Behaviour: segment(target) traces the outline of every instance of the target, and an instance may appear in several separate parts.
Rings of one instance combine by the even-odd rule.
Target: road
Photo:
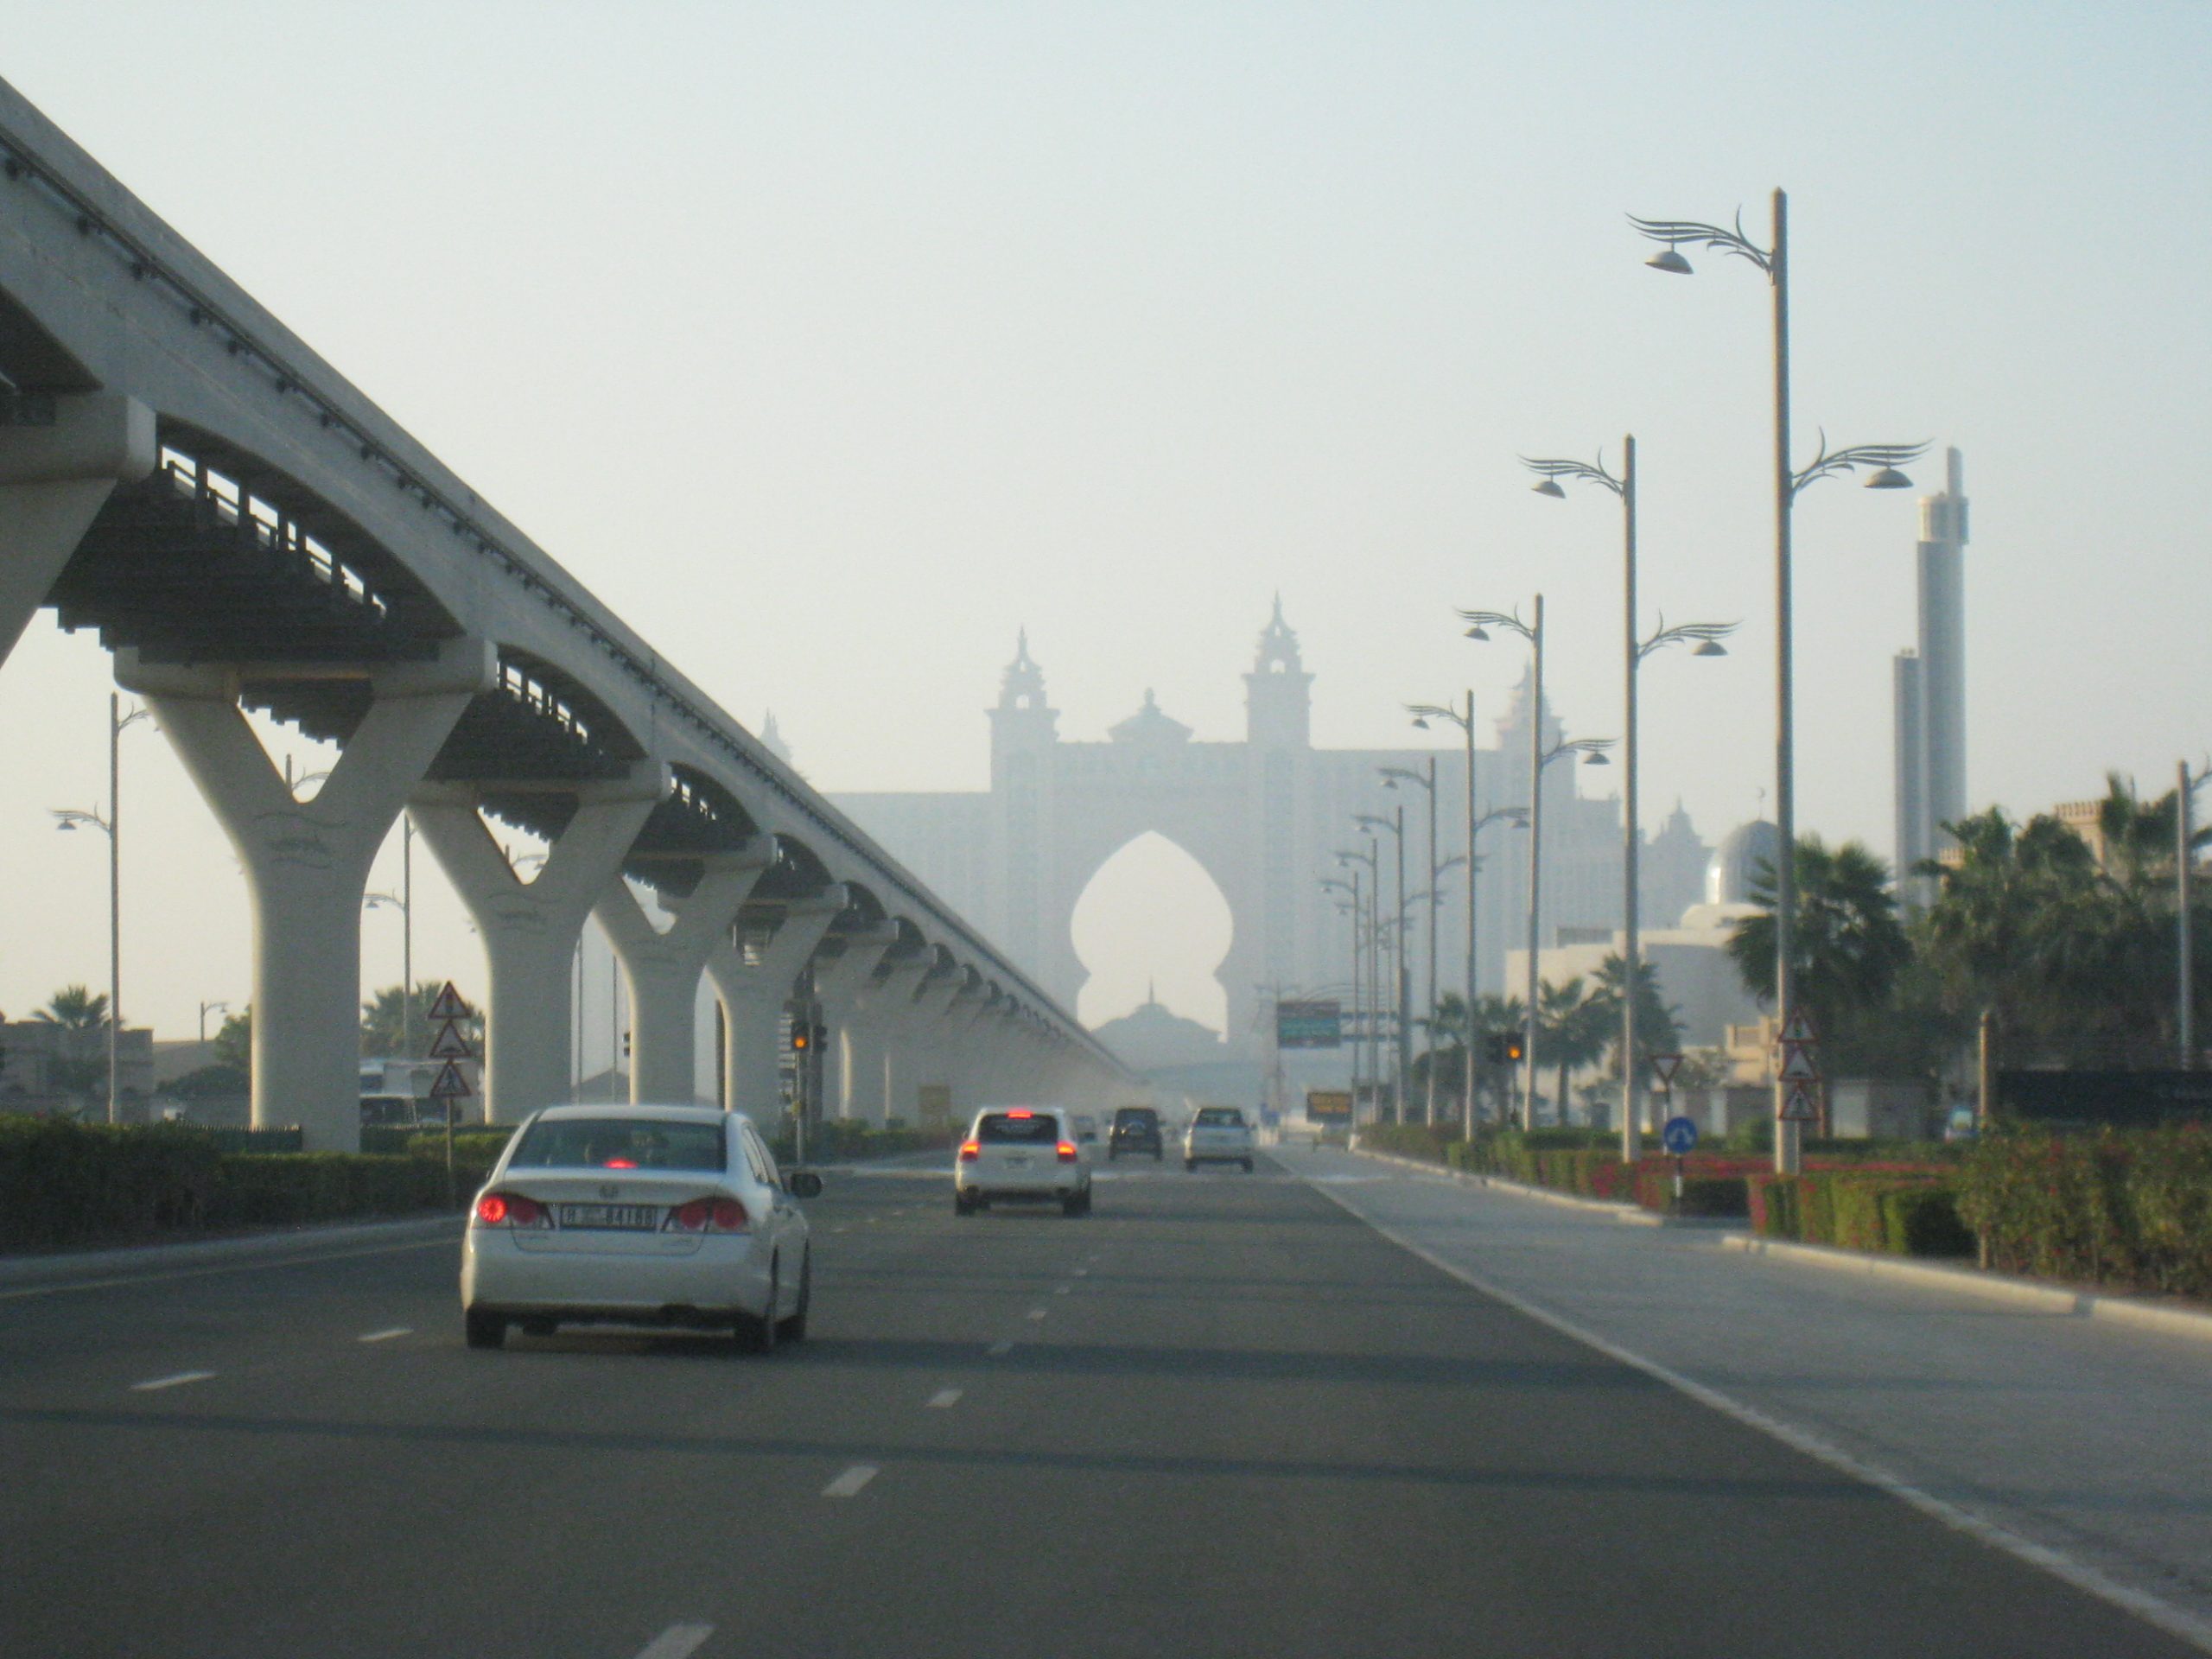
[[[942,1173],[837,1174],[811,1211],[819,1249],[814,1339],[762,1361],[704,1338],[575,1333],[473,1353],[461,1343],[450,1230],[365,1235],[278,1261],[158,1267],[0,1293],[0,1654],[50,1656],[452,1656],[592,1659],[739,1655],[1286,1656],[2174,1656],[2196,1649],[1483,1294],[1390,1242],[1272,1158],[1254,1175],[1117,1170],[1088,1220],[1039,1212],[955,1219]]]

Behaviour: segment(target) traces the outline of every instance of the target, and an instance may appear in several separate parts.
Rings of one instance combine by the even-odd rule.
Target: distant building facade
[[[107,1033],[105,1026],[75,1028],[49,1020],[0,1020],[0,1111],[37,1115],[90,1114],[105,1118],[107,1097]],[[126,1121],[143,1121],[155,1090],[154,1046],[149,1028],[124,1027],[118,1036],[118,1090]]]
[[[1923,906],[1933,898],[1934,879],[1916,873],[1922,861],[1938,859],[1952,841],[1941,827],[1967,814],[1966,766],[1964,550],[1967,539],[1967,502],[1963,492],[1961,453],[1955,448],[1947,450],[1947,488],[1920,501],[1921,535],[1916,551],[1917,646],[1897,656],[1893,669],[1895,846],[1897,889],[1908,903]]]
[[[1380,768],[1436,766],[1440,858],[1465,851],[1465,748],[1320,749],[1311,742],[1312,674],[1278,601],[1245,677],[1248,724],[1242,741],[1203,741],[1146,694],[1142,706],[1097,741],[1066,741],[1024,634],[990,714],[991,773],[988,791],[839,794],[836,803],[956,907],[981,918],[995,941],[1071,1007],[1086,977],[1071,934],[1076,903],[1102,866],[1132,839],[1155,831],[1189,853],[1219,888],[1233,916],[1233,940],[1217,974],[1229,998],[1228,1045],[1241,1058],[1255,1052],[1262,987],[1342,995],[1349,983],[1351,924],[1320,880],[1342,874],[1336,852],[1364,844],[1353,816],[1406,811],[1407,892],[1427,887],[1427,798],[1420,789],[1387,790]],[[1618,800],[1579,797],[1573,766],[1553,766],[1544,772],[1546,939],[1616,925],[1621,909],[1621,815]],[[1526,938],[1526,839],[1503,823],[1485,831],[1477,895],[1480,990],[1501,990],[1507,943]],[[1478,810],[1525,803],[1531,709],[1526,677],[1474,758]],[[1679,809],[1643,851],[1643,903],[1653,914],[1675,915],[1694,899],[1709,853]],[[1455,990],[1464,978],[1466,884],[1456,870],[1443,879],[1439,986]],[[1409,957],[1417,999],[1426,997],[1426,924],[1417,910]],[[1387,834],[1380,842],[1386,889],[1395,888],[1395,850]],[[1558,740],[1559,721],[1541,711],[1546,741]]]

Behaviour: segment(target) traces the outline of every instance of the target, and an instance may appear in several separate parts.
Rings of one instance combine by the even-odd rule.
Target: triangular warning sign
[[[460,1033],[456,1021],[448,1020],[442,1024],[427,1051],[428,1058],[443,1060],[451,1060],[470,1058],[472,1051],[468,1043]]]
[[[1801,1007],[1795,1010],[1786,1026],[1780,1034],[1779,1040],[1785,1044],[1806,1044],[1819,1041],[1817,1023],[1808,1010]]]
[[[1811,1090],[1801,1085],[1789,1089],[1778,1116],[1782,1121],[1800,1122],[1816,1122],[1818,1115],[1815,1099]]]
[[[429,1090],[430,1098],[437,1100],[448,1100],[469,1096],[474,1092],[454,1062],[448,1059],[443,1065]]]
[[[444,984],[429,1010],[429,1019],[433,1021],[450,1021],[467,1016],[469,1010],[453,983],[449,981]]]
[[[1808,1083],[1819,1081],[1820,1072],[1808,1045],[1791,1043],[1784,1045],[1784,1056],[1780,1075],[1782,1081],[1792,1083]]]
[[[1668,1053],[1651,1053],[1646,1058],[1662,1085],[1670,1084],[1683,1060],[1683,1055],[1678,1052]]]

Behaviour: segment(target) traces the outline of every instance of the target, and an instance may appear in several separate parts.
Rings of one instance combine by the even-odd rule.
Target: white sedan
[[[758,1353],[804,1336],[811,1297],[809,1224],[791,1198],[819,1193],[820,1177],[803,1171],[782,1175],[748,1119],[698,1107],[557,1106],[535,1114],[512,1139],[476,1198],[465,1236],[461,1289],[468,1345],[499,1348],[511,1323],[530,1334],[548,1334],[562,1323],[608,1323],[734,1330],[741,1344]]]
[[[1184,1157],[1186,1171],[1195,1171],[1201,1162],[1238,1163],[1247,1173],[1254,1168],[1254,1133],[1239,1109],[1228,1107],[1204,1107],[1196,1113],[1185,1134]]]

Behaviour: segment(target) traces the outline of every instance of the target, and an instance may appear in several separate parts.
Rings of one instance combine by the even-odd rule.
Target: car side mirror
[[[791,1195],[801,1198],[812,1198],[817,1197],[823,1190],[822,1178],[815,1172],[800,1170],[786,1173],[784,1177],[784,1186]]]

